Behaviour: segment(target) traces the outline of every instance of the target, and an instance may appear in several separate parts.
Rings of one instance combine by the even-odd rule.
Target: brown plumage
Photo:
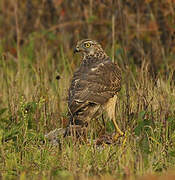
[[[121,72],[117,64],[113,63],[103,50],[100,44],[93,40],[85,39],[86,40],[79,41],[75,49],[75,52],[81,52],[83,56],[82,62],[78,70],[74,73],[71,84],[69,89],[68,100],[68,104],[70,121],[70,125],[74,125],[87,126],[89,121],[93,118],[97,117],[103,110],[107,111],[108,115],[113,121],[117,131],[120,135],[124,135],[123,134],[118,127],[115,121],[115,108],[117,93],[121,88]]]

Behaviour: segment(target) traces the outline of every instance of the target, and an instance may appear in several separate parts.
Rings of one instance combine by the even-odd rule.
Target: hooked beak
[[[74,52],[74,54],[78,52],[79,52],[79,48],[76,47],[73,52]]]

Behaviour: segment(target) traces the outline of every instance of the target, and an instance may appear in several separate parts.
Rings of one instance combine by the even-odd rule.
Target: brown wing
[[[106,60],[94,64],[86,66],[87,65],[82,65],[78,71],[74,74],[71,85],[69,91],[68,105],[71,112],[71,114],[75,114],[77,111],[81,111],[81,109],[84,109],[88,104],[92,105],[94,104],[101,105],[108,101],[108,99],[112,97],[120,90],[121,86],[121,72],[118,66],[110,61],[111,60]]]

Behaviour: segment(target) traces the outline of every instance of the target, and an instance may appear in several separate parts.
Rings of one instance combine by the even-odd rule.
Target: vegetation
[[[25,0],[21,2],[14,0],[1,0],[0,7],[0,122],[0,179],[7,179],[108,179],[134,179],[145,174],[160,174],[174,167],[175,161],[175,54],[175,26],[174,0],[147,0],[135,1],[129,0],[125,1],[119,0],[114,1],[108,0],[104,1],[80,0],[71,1],[67,0],[41,0],[35,1]],[[60,144],[55,146],[48,142],[44,135],[57,128],[64,128],[67,124],[67,106],[66,102],[68,85],[73,73],[80,62],[80,57],[71,53],[77,40],[87,37],[98,40],[112,59],[119,64],[122,70],[123,83],[116,109],[116,115],[118,123],[127,136],[126,141],[121,137],[115,144],[97,146],[93,140],[98,139],[105,134],[111,134],[115,131],[112,122],[105,118],[105,129],[102,119],[92,121],[88,131],[88,136],[91,142],[87,144],[76,143],[69,138],[60,137]],[[151,175],[148,179],[154,178]]]

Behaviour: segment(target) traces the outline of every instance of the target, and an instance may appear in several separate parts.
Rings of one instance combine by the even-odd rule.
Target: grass
[[[174,69],[165,63],[159,71],[156,79],[151,76],[149,72],[149,63],[143,59],[141,67],[135,66],[132,62],[132,57],[128,57],[128,64],[124,65],[121,56],[127,56],[121,53],[115,57],[123,70],[123,86],[119,95],[116,111],[116,118],[121,128],[127,135],[126,143],[123,145],[121,139],[114,145],[99,147],[92,143],[90,145],[75,143],[71,139],[64,139],[60,136],[61,147],[52,145],[46,141],[44,135],[48,132],[56,128],[65,127],[67,122],[66,118],[67,106],[66,101],[69,82],[73,72],[80,62],[79,56],[72,56],[71,52],[65,53],[61,45],[57,48],[58,53],[54,54],[48,47],[46,42],[37,34],[32,34],[27,43],[23,45],[18,53],[18,57],[15,57],[8,53],[3,54],[3,44],[0,48],[1,53],[0,66],[0,85],[1,89],[0,94],[0,178],[5,179],[75,179],[132,179],[145,174],[159,174],[169,169],[174,168],[175,160],[175,88],[173,76]],[[94,120],[90,125],[89,132],[89,136],[92,140],[98,138],[102,127],[102,119],[98,121]],[[111,134],[114,130],[112,122],[105,118],[106,124],[106,131]],[[38,46],[37,40],[42,41],[42,46]],[[60,80],[55,79],[59,73]]]

